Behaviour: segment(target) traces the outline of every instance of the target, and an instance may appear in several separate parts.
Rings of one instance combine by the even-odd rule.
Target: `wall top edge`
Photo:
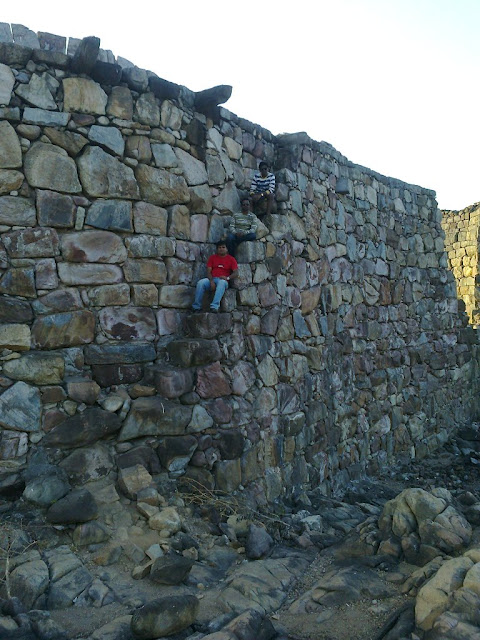
[[[261,131],[264,138],[275,142],[280,148],[299,147],[306,146],[317,152],[327,156],[350,169],[368,174],[392,187],[408,189],[414,192],[436,197],[436,191],[382,174],[368,167],[352,162],[332,145],[325,141],[318,141],[312,138],[305,132],[275,134],[260,125],[249,121],[221,106],[219,115],[226,120],[234,121],[247,129]],[[57,53],[72,57],[82,40],[43,32],[35,32],[20,24],[0,22],[0,46],[19,47],[23,49],[39,49],[53,54]],[[100,49],[98,60],[104,63],[119,65],[123,69],[137,66],[122,56],[115,56],[111,51]],[[185,94],[191,94],[192,99],[195,93],[181,85],[176,85]],[[160,77],[152,71],[145,70],[148,76]]]

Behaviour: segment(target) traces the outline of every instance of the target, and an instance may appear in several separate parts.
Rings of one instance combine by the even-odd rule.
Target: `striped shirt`
[[[268,173],[266,177],[263,179],[260,173],[256,173],[252,181],[250,189],[251,194],[266,192],[264,193],[275,193],[275,177],[273,173]]]
[[[234,234],[240,231],[244,234],[249,233],[254,233],[257,227],[256,218],[254,214],[250,212],[247,214],[240,213],[234,213],[232,222],[230,225],[230,231]]]

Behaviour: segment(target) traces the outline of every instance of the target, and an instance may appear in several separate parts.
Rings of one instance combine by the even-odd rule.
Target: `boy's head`
[[[248,211],[250,207],[250,198],[246,197],[245,197],[241,199],[241,207],[242,211]]]
[[[262,177],[266,177],[268,173],[268,165],[266,162],[262,161],[259,165],[259,169],[262,176]]]
[[[217,254],[222,256],[227,254],[228,252],[228,250],[225,241],[220,241],[216,243],[216,250]]]

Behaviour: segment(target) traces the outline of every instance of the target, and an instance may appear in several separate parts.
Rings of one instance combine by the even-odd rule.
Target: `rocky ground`
[[[239,501],[189,487],[184,493],[171,491],[171,485],[139,487],[137,478],[124,477],[123,495],[114,497],[111,485],[96,488],[97,513],[82,489],[65,503],[60,499],[46,513],[22,499],[3,503],[0,535],[2,588],[0,604],[0,638],[30,640],[122,640],[172,638],[176,640],[461,640],[480,638],[480,435],[476,424],[430,459],[400,464],[380,477],[351,484],[340,499],[327,498],[313,491],[292,509],[255,513]]]

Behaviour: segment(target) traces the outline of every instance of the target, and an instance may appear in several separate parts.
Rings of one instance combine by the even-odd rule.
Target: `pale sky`
[[[224,106],[235,113],[276,133],[305,131],[314,139],[327,141],[350,160],[386,175],[435,190],[440,208],[459,210],[480,200],[479,160],[480,148],[479,104],[480,92],[480,0],[280,0],[276,2],[212,0],[158,0],[123,3],[87,0],[71,4],[62,0],[22,0],[17,3],[9,2],[0,12],[0,22],[20,23],[33,30],[80,38],[93,34],[101,38],[101,46],[166,79],[196,91],[220,84],[233,85],[233,96]]]

